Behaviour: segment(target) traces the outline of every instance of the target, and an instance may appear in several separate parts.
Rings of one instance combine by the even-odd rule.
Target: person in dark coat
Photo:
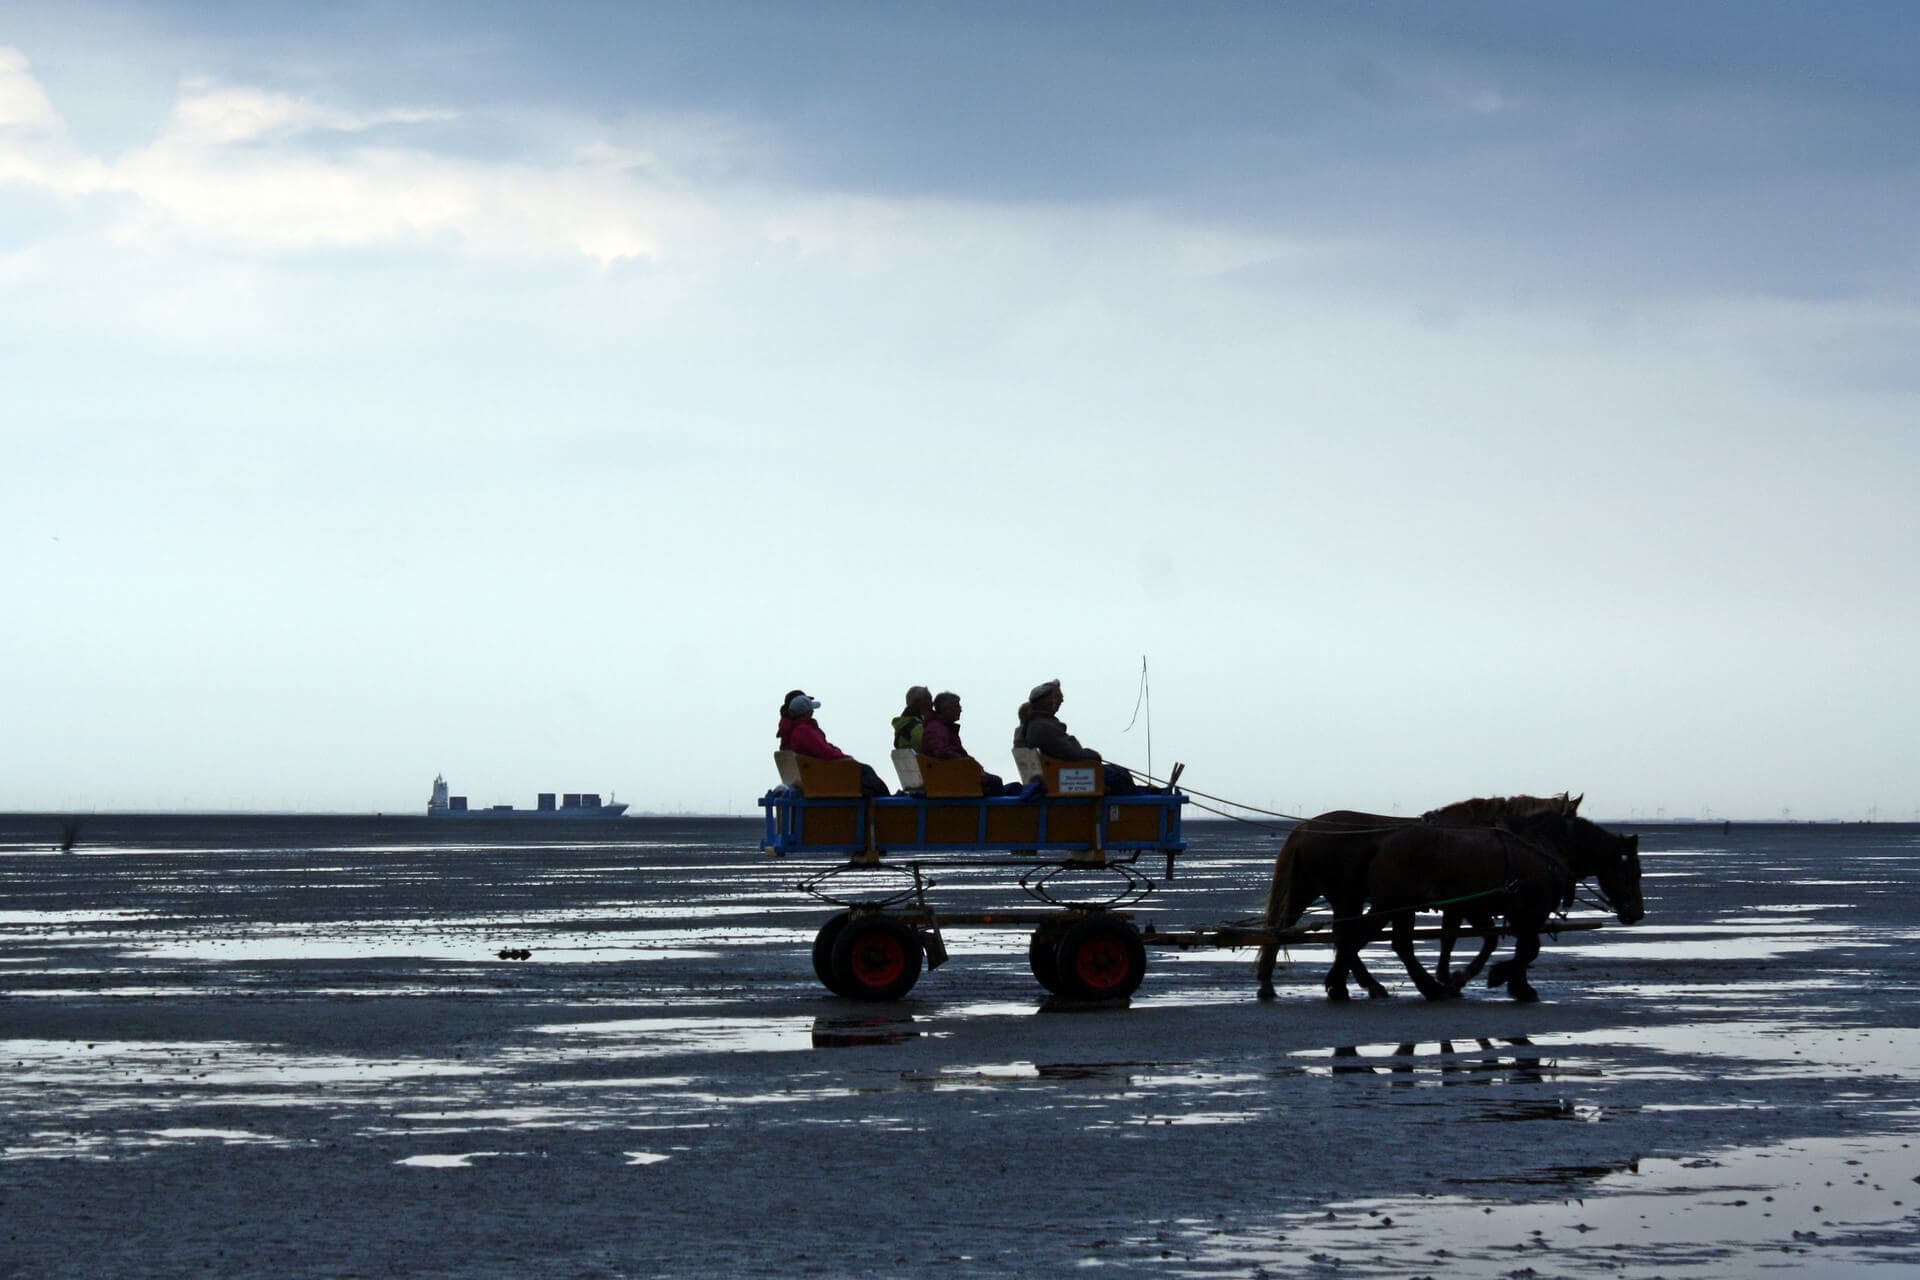
[[[1058,716],[1064,698],[1059,679],[1054,679],[1034,688],[1020,710],[1021,723],[1015,734],[1014,745],[1033,749],[1055,759],[1103,764],[1106,793],[1112,795],[1137,794],[1140,790],[1130,772],[1122,766],[1105,763],[1099,752],[1083,746],[1068,730]]]

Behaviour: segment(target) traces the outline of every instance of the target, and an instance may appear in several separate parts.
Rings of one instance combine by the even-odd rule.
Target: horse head
[[[1645,913],[1641,884],[1641,871],[1638,854],[1638,836],[1621,836],[1585,819],[1574,818],[1569,821],[1571,839],[1568,851],[1574,856],[1576,875],[1595,877],[1606,901],[1622,924],[1631,925],[1642,919]]]
[[[1606,898],[1622,924],[1631,925],[1641,920],[1645,914],[1641,883],[1641,870],[1638,853],[1638,835],[1626,836],[1604,833],[1612,848],[1599,859],[1594,873]]]
[[[1634,924],[1644,917],[1637,836],[1620,836],[1589,820],[1560,811],[1537,812],[1515,826],[1516,831],[1537,841],[1567,859],[1567,868],[1574,882],[1591,877],[1598,881],[1601,893],[1622,924]],[[1566,887],[1569,901],[1574,887],[1570,884]]]

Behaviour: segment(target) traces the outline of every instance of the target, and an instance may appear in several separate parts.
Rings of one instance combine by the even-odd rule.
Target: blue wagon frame
[[[836,854],[877,856],[892,852],[979,854],[1006,850],[1016,845],[990,836],[995,812],[1034,813],[1037,826],[1031,838],[1018,840],[1018,849],[1068,855],[1074,861],[1098,860],[1098,855],[1154,852],[1167,856],[1170,879],[1172,860],[1188,847],[1182,831],[1182,809],[1189,799],[1184,793],[1089,797],[999,798],[938,798],[904,795],[867,799],[852,797],[808,797],[786,789],[774,789],[759,799],[764,812],[762,849],[772,856]],[[935,838],[929,834],[930,816],[943,812],[960,814],[974,812],[971,839]],[[851,838],[836,839],[831,832],[810,839],[809,814],[851,815]],[[1053,838],[1058,817],[1069,814],[1080,828],[1091,809],[1090,833]],[[911,815],[911,835],[903,841],[880,820],[892,814]],[[1151,834],[1141,830],[1139,819],[1151,815]]]

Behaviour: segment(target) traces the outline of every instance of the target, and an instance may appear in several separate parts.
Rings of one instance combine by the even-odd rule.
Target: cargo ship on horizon
[[[626,803],[603,802],[597,793],[538,793],[536,809],[520,809],[507,804],[481,808],[469,808],[466,796],[451,796],[444,776],[436,775],[427,813],[430,818],[513,818],[579,820],[619,819],[629,807]]]

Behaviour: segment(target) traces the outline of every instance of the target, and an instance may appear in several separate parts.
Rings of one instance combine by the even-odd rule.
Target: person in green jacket
[[[892,720],[894,735],[893,745],[895,749],[908,749],[918,752],[922,746],[925,722],[932,709],[933,699],[929,689],[923,686],[913,686],[906,691],[903,713]]]

